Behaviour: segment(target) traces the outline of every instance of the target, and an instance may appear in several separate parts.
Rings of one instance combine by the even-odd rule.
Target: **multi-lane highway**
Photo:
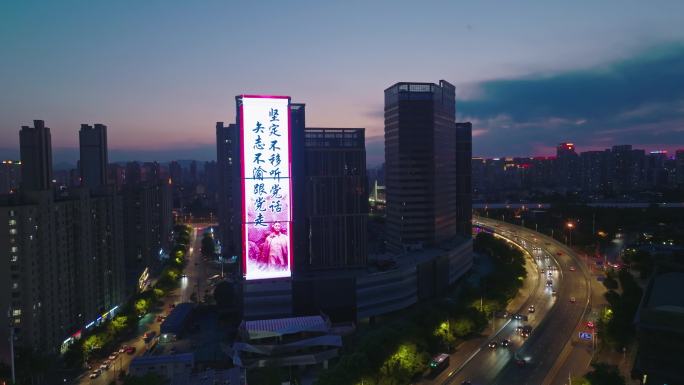
[[[531,294],[527,301],[521,308],[521,313],[530,317],[527,321],[509,320],[501,330],[476,349],[469,360],[453,371],[443,384],[460,384],[468,380],[473,384],[532,384],[555,383],[556,377],[561,378],[563,374],[559,370],[565,363],[567,356],[567,346],[582,323],[590,307],[590,282],[588,273],[572,250],[550,238],[525,228],[489,219],[476,217],[474,221],[476,225],[492,230],[496,234],[521,246],[533,256],[538,266],[541,283]],[[532,326],[532,334],[526,339],[516,333],[516,327],[526,325]],[[512,342],[507,348],[500,347],[488,348],[489,341],[497,342],[506,338]],[[535,313],[528,314],[528,305],[535,305]],[[546,287],[547,280],[551,281],[552,287]],[[551,267],[551,276],[547,275]]]

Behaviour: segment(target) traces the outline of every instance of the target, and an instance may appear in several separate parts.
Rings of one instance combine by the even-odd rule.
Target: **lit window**
[[[21,314],[21,310],[19,309],[14,309],[12,313],[14,317],[15,316],[16,318],[16,316],[20,316]]]
[[[18,256],[16,255],[12,255],[11,258],[11,262],[17,262],[18,260]]]
[[[9,225],[12,226],[16,225],[16,220],[12,219],[10,220],[9,221]]]
[[[16,235],[17,233],[17,229],[13,228],[9,230],[9,233],[13,235]]]
[[[14,289],[18,289],[19,284],[17,282],[13,282],[12,287]]]
[[[18,247],[16,246],[12,246],[11,249],[12,252],[14,253],[18,252]]]

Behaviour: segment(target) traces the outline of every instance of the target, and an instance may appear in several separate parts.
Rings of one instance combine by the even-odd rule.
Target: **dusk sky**
[[[109,127],[110,160],[215,159],[215,121],[234,122],[234,96],[243,93],[283,94],[307,105],[308,126],[365,127],[369,165],[383,162],[383,90],[397,81],[437,82],[442,78],[456,85],[458,120],[474,122],[473,154],[483,156],[551,155],[555,144],[564,140],[576,143],[579,151],[630,143],[647,150],[684,148],[684,1],[509,1],[496,5],[491,1],[217,1],[11,1],[0,1],[0,158],[17,157],[20,125],[32,125],[32,119],[43,119],[52,132],[55,162],[75,162],[80,123],[103,123]]]

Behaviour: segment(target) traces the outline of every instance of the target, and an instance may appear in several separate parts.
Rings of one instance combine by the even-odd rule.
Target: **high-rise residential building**
[[[0,164],[0,195],[9,193],[13,192],[17,190],[20,184],[21,178],[21,161],[15,160],[3,160]]]
[[[668,159],[667,151],[661,150],[652,151],[645,156],[644,167],[645,168],[644,173],[646,186],[650,188],[658,189],[666,187],[668,183],[668,173],[666,167],[666,163]]]
[[[140,277],[146,271],[153,276],[157,273],[161,264],[161,256],[169,253],[171,231],[173,226],[173,214],[171,185],[167,181],[153,182],[127,183],[122,190],[123,206],[124,240],[127,289],[131,290],[136,287]]]
[[[365,130],[361,128],[311,128],[307,127],[305,133],[306,214],[308,239],[308,256],[302,265],[308,270],[365,266],[367,259],[367,239],[368,199],[366,176]]]
[[[675,161],[675,176],[677,185],[684,188],[684,148],[676,151],[674,159]]]
[[[611,183],[613,191],[620,193],[636,191],[642,187],[645,178],[644,174],[645,168],[645,150],[633,149],[631,145],[618,145],[612,147],[611,156],[609,163],[609,179]]]
[[[81,181],[81,185],[92,188],[96,188],[107,184],[107,169],[108,165],[107,150],[107,126],[100,124],[96,124],[92,126],[83,123],[79,132],[79,138],[80,160],[79,165]]]
[[[471,237],[472,231],[472,168],[471,164],[472,156],[472,125],[469,121],[462,123],[456,123],[456,145],[455,149],[456,155],[456,174],[455,172],[457,198],[456,199],[456,221],[457,233],[463,237],[467,238]]]
[[[581,186],[583,191],[588,192],[597,192],[605,190],[608,186],[608,163],[610,155],[609,149],[604,151],[589,151],[581,153],[579,159],[579,173],[581,177]]]
[[[91,327],[104,314],[112,314],[123,300],[124,287],[123,280],[122,228],[120,200],[113,194],[102,190],[96,195],[87,189],[77,189],[56,195],[52,189],[34,190],[22,188],[19,193],[0,197],[0,250],[7,250],[7,257],[0,260],[0,313],[10,314],[17,344],[23,348],[55,353],[66,348],[86,326]],[[40,145],[22,153],[28,159],[41,159],[44,164],[51,164],[51,147]],[[0,328],[0,358],[6,360],[8,352],[6,328]],[[48,172],[35,172],[45,167],[34,165],[26,170],[31,177]],[[28,184],[32,187],[40,186],[41,177]],[[25,135],[26,131],[23,127],[20,135]],[[43,127],[42,123],[35,126]]]
[[[575,145],[572,143],[560,143],[556,148],[556,177],[558,181],[557,186],[566,190],[579,190],[579,179],[580,181],[578,170],[579,157],[575,150]]]
[[[143,181],[142,176],[142,171],[139,163],[134,161],[135,162],[127,162],[126,166],[125,173],[124,185],[132,186],[140,183]]]
[[[172,180],[175,185],[180,185],[183,181],[183,177],[182,173],[183,171],[181,165],[176,161],[172,161],[169,165],[169,176]]]
[[[455,110],[455,87],[442,79],[439,83],[398,83],[385,90],[385,115],[386,218],[387,248],[393,252],[400,252],[425,246],[431,246],[452,239],[457,233],[457,181]]]
[[[50,129],[46,127],[43,120],[34,120],[34,127],[26,126],[22,126],[20,133],[20,142],[21,170],[22,177],[21,186],[24,191],[39,191],[50,190],[52,185],[52,163],[51,140]]]
[[[236,203],[233,199],[234,172],[239,162],[236,158],[238,142],[238,128],[236,124],[230,124],[225,127],[223,122],[216,122],[217,161],[218,191],[218,217],[221,239],[224,246],[224,253],[231,255],[236,255],[237,250],[234,241],[234,227],[240,225],[234,217]]]

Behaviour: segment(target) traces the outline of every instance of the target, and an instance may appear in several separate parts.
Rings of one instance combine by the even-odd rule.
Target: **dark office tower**
[[[367,258],[367,232],[368,200],[366,176],[365,130],[361,128],[306,128],[305,134],[306,192],[306,210],[308,241],[308,259],[303,265],[308,269],[336,268],[365,266]]]
[[[684,187],[684,149],[676,150],[674,161],[675,159],[675,172],[676,182],[679,187]]]
[[[561,189],[570,190],[575,190],[579,189],[579,177],[578,173],[579,169],[579,159],[573,143],[560,143],[556,149],[556,176],[558,181],[557,184]]]
[[[80,159],[79,166],[81,181],[81,185],[93,188],[105,185],[107,184],[107,167],[108,163],[107,148],[107,126],[100,124],[96,124],[93,126],[86,124],[81,124],[79,135],[79,139]]]
[[[50,190],[52,182],[52,163],[51,140],[50,129],[44,125],[44,121],[40,120],[34,120],[34,127],[22,126],[20,133],[20,150],[22,179],[21,184],[21,188],[26,191],[35,191]]]
[[[457,210],[456,215],[457,234],[467,238],[471,237],[472,231],[472,168],[471,164],[472,158],[472,125],[469,121],[462,123],[456,123],[456,191],[457,195],[456,206]]]
[[[217,161],[218,189],[218,219],[220,227],[221,240],[224,245],[224,253],[230,255],[236,255],[237,250],[234,238],[234,228],[239,225],[238,218],[233,218],[234,206],[236,203],[233,199],[233,195],[234,182],[233,172],[237,169],[238,161],[235,157],[238,144],[238,126],[232,123],[225,127],[223,122],[216,122]]]
[[[385,90],[385,151],[387,215],[386,223],[387,246],[390,251],[397,252],[438,244],[456,236],[457,197],[456,170],[455,87],[442,79],[438,85],[433,83],[398,83]]]

